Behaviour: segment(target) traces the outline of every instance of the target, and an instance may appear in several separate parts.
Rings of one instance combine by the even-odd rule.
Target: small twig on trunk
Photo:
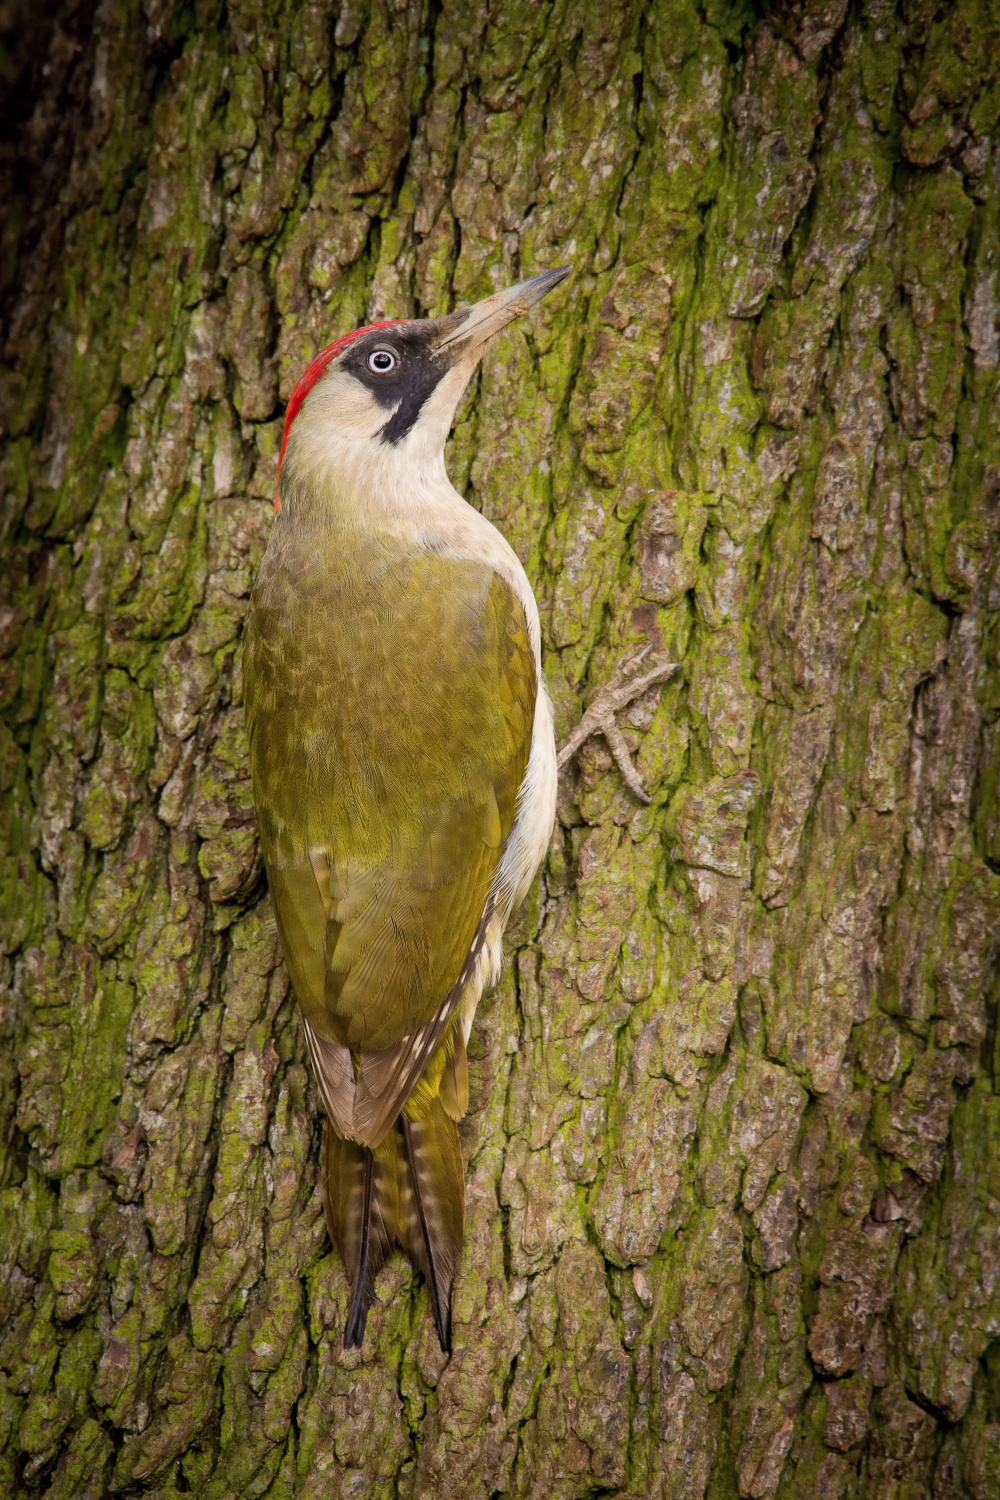
[[[616,713],[648,689],[680,670],[680,662],[653,659],[655,664],[636,674],[651,648],[647,647],[640,655],[620,667],[611,682],[596,689],[583,716],[557,757],[557,767],[563,767],[592,735],[599,732],[603,735],[628,786],[639,800],[648,805],[652,801],[632,762],[627,745],[615,718]]]

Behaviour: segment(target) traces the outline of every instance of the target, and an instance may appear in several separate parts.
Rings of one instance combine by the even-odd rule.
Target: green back
[[[388,1048],[430,1020],[455,983],[472,941],[514,816],[517,793],[527,767],[537,681],[523,609],[509,586],[486,564],[441,558],[429,550],[411,556],[395,539],[306,530],[279,516],[254,591],[245,639],[245,692],[255,803],[272,896],[297,995],[315,1031],[360,1053]]]

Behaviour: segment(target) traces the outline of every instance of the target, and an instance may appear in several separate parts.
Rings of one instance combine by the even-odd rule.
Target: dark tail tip
[[[352,1292],[344,1336],[344,1349],[357,1348],[362,1347],[366,1326],[367,1316],[371,1299],[366,1293],[363,1277],[359,1276],[358,1281]]]
[[[452,1352],[451,1295],[455,1265],[461,1252],[464,1217],[464,1181],[456,1126],[438,1101],[428,1116],[412,1120],[403,1113],[398,1117],[406,1152],[409,1219],[405,1249],[427,1282],[439,1344],[445,1355]]]
[[[432,1295],[432,1300],[436,1330],[442,1352],[450,1355],[452,1351],[452,1335],[450,1298],[443,1308],[439,1305],[438,1295]]]
[[[360,1348],[363,1342],[368,1311],[374,1296],[374,1267],[371,1262],[371,1217],[374,1164],[373,1153],[367,1148],[360,1148],[363,1170],[361,1234],[357,1264],[345,1329],[344,1348]],[[378,1264],[385,1259],[384,1248]]]

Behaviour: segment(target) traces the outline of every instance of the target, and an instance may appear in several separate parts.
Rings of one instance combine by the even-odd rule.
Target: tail
[[[422,1272],[428,1285],[440,1346],[445,1353],[451,1352],[451,1293],[464,1238],[465,1180],[456,1124],[445,1112],[438,1098],[420,1117],[410,1118],[405,1109],[397,1125],[403,1136],[405,1167],[401,1182],[399,1243],[413,1264]]]
[[[351,1282],[351,1294],[345,1331],[345,1348],[362,1346],[368,1309],[373,1299],[375,1278],[395,1244],[399,1200],[397,1142],[394,1132],[375,1150],[341,1138],[326,1120],[321,1178],[326,1223]]]
[[[410,1113],[417,1101],[411,1100],[379,1147],[371,1149],[340,1138],[327,1120],[324,1137],[323,1196],[328,1229],[342,1259],[351,1287],[344,1341],[346,1348],[362,1346],[368,1310],[373,1300],[375,1276],[397,1243],[427,1281],[439,1341],[443,1352],[451,1352],[451,1291],[462,1248],[464,1229],[465,1181],[456,1125],[436,1098],[419,1102],[420,1114]]]

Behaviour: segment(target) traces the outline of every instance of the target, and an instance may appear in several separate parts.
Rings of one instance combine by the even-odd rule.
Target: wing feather
[[[386,1049],[360,1055],[354,1104],[354,1138],[372,1147],[380,1144],[417,1084],[453,1017],[481,954],[492,912],[488,903],[465,963],[451,991],[428,1024]]]
[[[375,1147],[385,1136],[445,1036],[485,941],[491,883],[514,819],[517,796],[527,765],[538,685],[523,608],[509,586],[485,564],[422,554],[419,558],[333,553],[271,556],[270,546],[255,594],[246,640],[246,704],[258,821],[280,931],[294,986],[308,1023],[309,1045],[328,1112],[338,1132]]]
[[[308,1017],[303,1017],[308,1048],[316,1075],[325,1111],[340,1136],[353,1137],[356,1088],[350,1051],[340,1043],[318,1036],[309,1023]]]

